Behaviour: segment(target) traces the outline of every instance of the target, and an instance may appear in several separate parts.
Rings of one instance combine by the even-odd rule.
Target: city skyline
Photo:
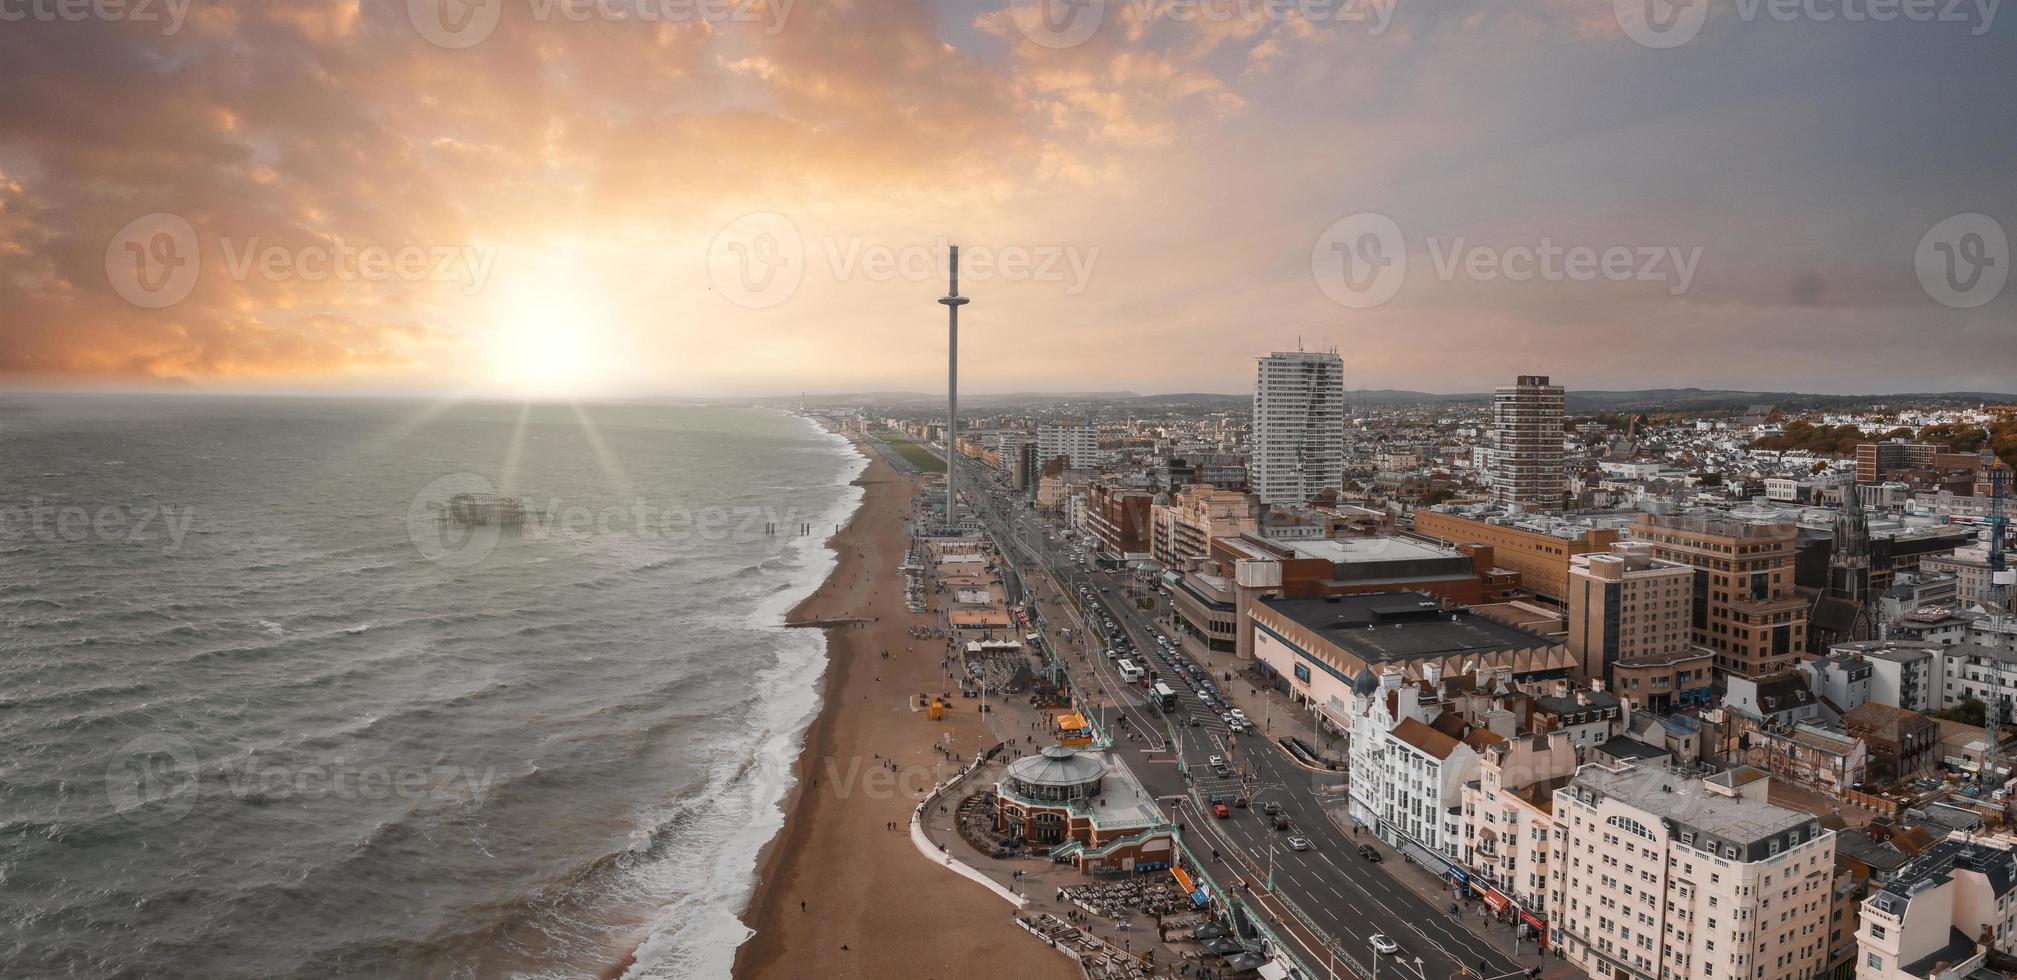
[[[509,2],[477,33],[444,33],[420,5],[197,5],[179,22],[21,22],[0,36],[0,79],[21,95],[0,110],[0,307],[9,310],[0,374],[11,385],[617,397],[733,397],[806,391],[929,390],[940,358],[931,314],[944,243],[963,241],[971,264],[970,390],[1241,391],[1248,358],[1302,341],[1346,355],[1346,387],[1478,392],[1504,382],[1508,350],[1531,353],[1573,388],[1717,387],[1835,393],[1995,390],[2017,371],[2007,276],[2017,122],[1962,95],[1994,89],[2017,52],[1993,22],[1824,22],[1721,7],[1681,45],[1650,44],[1605,4],[1467,12],[1372,4],[1363,19],[1312,20],[1306,6],[1245,6],[1226,19],[1186,19],[1186,7],[1113,3],[1086,37],[1048,36],[1034,5],[754,6],[720,23],[572,17]]]

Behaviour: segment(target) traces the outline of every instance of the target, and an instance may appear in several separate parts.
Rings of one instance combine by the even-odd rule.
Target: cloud
[[[2007,296],[1971,312],[1931,303],[1910,265],[1918,236],[1948,214],[1976,211],[2017,227],[2017,193],[2005,176],[2017,123],[1982,103],[2016,56],[2009,32],[1977,38],[1931,25],[1718,23],[1684,48],[1651,52],[1621,36],[1607,4],[1395,4],[1379,27],[1287,5],[1108,0],[1100,27],[1075,46],[1048,48],[1029,36],[1030,0],[966,12],[922,1],[765,4],[746,22],[536,17],[543,5],[510,1],[483,42],[459,50],[429,42],[403,3],[272,1],[198,4],[175,34],[146,23],[22,23],[0,38],[0,374],[226,384],[463,385],[531,282],[555,310],[593,304],[628,384],[685,391],[929,385],[942,365],[931,342],[938,282],[836,270],[830,249],[919,249],[943,239],[1099,254],[1083,291],[1037,281],[975,284],[977,385],[1008,388],[1245,388],[1244,358],[1306,337],[1350,349],[1371,387],[1476,388],[1498,377],[1510,346],[1582,385],[1777,375],[1801,386],[1943,387],[1956,369],[1928,341],[1972,343],[1967,371],[2012,373]],[[1505,250],[1539,242],[1702,248],[1700,273],[1684,296],[1632,283],[1512,283],[1419,275],[1379,310],[1343,310],[1315,288],[1309,251],[1326,226],[1362,210],[1395,219],[1424,265],[1429,238]],[[719,230],[752,211],[785,215],[807,250],[803,285],[776,308],[735,307],[708,280],[709,248]],[[200,274],[178,302],[151,309],[122,296],[107,261],[131,221],[157,212],[181,217],[195,233]],[[300,259],[340,247],[496,258],[480,284],[466,260],[422,275],[316,276]],[[585,256],[556,284],[558,256]],[[233,262],[275,250],[276,265]]]

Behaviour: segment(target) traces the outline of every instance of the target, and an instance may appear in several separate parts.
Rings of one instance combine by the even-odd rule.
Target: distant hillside
[[[1574,415],[1632,411],[1737,412],[1756,406],[1772,406],[1783,412],[1850,410],[1882,405],[1935,405],[1961,407],[1985,404],[2017,404],[2017,394],[1981,392],[1912,393],[1883,395],[1838,395],[1690,388],[1629,390],[1572,390],[1567,393],[1567,410]],[[1127,391],[1099,392],[1021,392],[961,395],[961,404],[977,409],[1032,408],[1070,404],[1093,404],[1120,407],[1167,408],[1186,407],[1203,411],[1236,411],[1251,406],[1251,393],[1178,393],[1143,395]],[[1346,403],[1356,407],[1390,407],[1410,405],[1486,405],[1491,401],[1492,393],[1438,393],[1391,389],[1348,389]],[[872,406],[923,410],[944,403],[943,392],[865,392],[805,396],[805,403],[816,408]],[[794,395],[757,399],[760,403],[797,408],[801,397]]]

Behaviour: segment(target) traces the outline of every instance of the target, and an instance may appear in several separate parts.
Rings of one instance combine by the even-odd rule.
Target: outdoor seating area
[[[1127,951],[1113,946],[1085,932],[1068,922],[1048,913],[1035,915],[1017,915],[1016,920],[1023,928],[1038,936],[1054,947],[1066,950],[1078,960],[1085,975],[1093,980],[1147,980],[1155,975],[1153,964],[1139,959]]]
[[[1018,834],[995,831],[995,794],[990,790],[969,795],[960,801],[956,813],[956,822],[960,835],[969,846],[982,853],[998,859],[1020,856],[1027,852],[1028,842]]]
[[[1091,915],[1106,918],[1123,918],[1132,913],[1161,917],[1186,913],[1194,909],[1191,898],[1180,891],[1166,873],[1134,876],[1117,880],[1099,881],[1060,888],[1060,897],[1071,902]]]

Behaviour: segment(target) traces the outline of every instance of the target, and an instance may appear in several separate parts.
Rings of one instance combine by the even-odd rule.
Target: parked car
[[[1380,863],[1381,859],[1379,852],[1369,844],[1360,844],[1358,850],[1362,858],[1373,863]]]

